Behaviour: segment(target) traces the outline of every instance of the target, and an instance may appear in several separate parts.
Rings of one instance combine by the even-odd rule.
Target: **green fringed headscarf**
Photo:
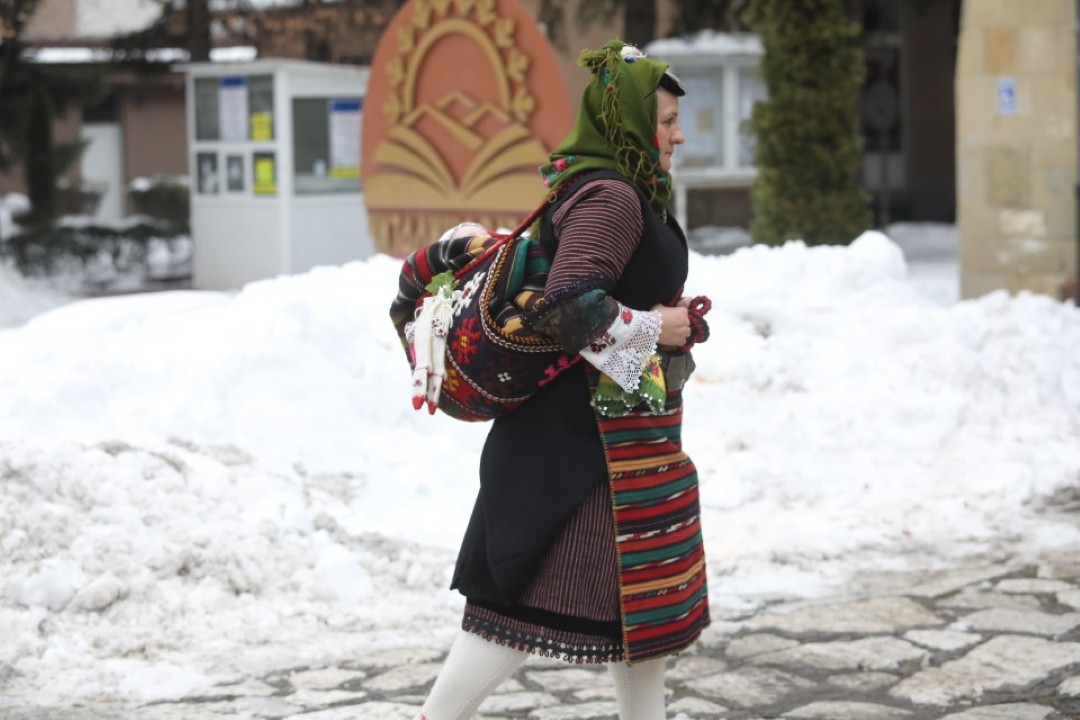
[[[549,156],[549,163],[539,169],[545,184],[553,192],[571,178],[583,172],[604,169],[616,171],[629,178],[644,191],[654,209],[661,211],[671,196],[671,175],[661,170],[659,150],[656,139],[657,113],[656,91],[668,65],[646,57],[639,49],[620,40],[612,40],[597,50],[584,50],[579,57],[578,64],[593,74],[583,95],[576,124],[567,138]]]

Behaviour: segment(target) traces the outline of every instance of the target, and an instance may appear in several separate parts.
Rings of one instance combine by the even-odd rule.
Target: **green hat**
[[[660,86],[681,97],[686,90],[664,63],[649,58],[639,49],[620,40],[612,40],[597,50],[584,50],[577,63],[593,75],[584,92],[575,126],[567,137],[549,156],[549,163],[539,168],[545,183],[553,193],[572,177],[586,171],[602,169],[613,170],[624,175],[642,189],[656,210],[661,210],[671,196],[671,176],[661,169],[658,142],[656,137],[657,117],[656,89]]]

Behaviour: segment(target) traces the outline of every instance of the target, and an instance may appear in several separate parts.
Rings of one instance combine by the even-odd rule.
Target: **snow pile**
[[[0,260],[0,333],[5,328],[18,325],[30,318],[47,310],[70,301],[70,297],[47,287],[45,283],[25,279],[7,262]]]
[[[178,292],[82,301],[58,308],[0,334],[0,374],[11,379],[0,399],[0,673],[9,698],[40,703],[66,698],[135,699],[173,697],[237,674],[341,660],[382,647],[429,642],[443,647],[454,630],[461,599],[445,588],[476,489],[476,464],[486,428],[412,411],[405,358],[387,316],[400,262],[379,255],[368,261],[255,283],[237,294]],[[1076,527],[1042,511],[1054,494],[1077,484],[1080,463],[1080,311],[1043,297],[998,295],[942,306],[916,290],[898,244],[870,232],[848,247],[747,247],[725,257],[693,255],[687,293],[710,295],[712,339],[694,351],[699,369],[688,387],[684,443],[700,471],[712,598],[718,614],[773,598],[834,592],[859,569],[923,568],[972,554],[993,559],[1015,552],[1047,552],[1080,541]]]
[[[1046,518],[1032,516],[1030,505],[1080,481],[1080,364],[1073,349],[1080,343],[1080,314],[1075,307],[1028,293],[1014,299],[1003,292],[942,308],[912,289],[899,248],[882,235],[869,232],[848,248],[788,246],[779,251],[755,246],[727,258],[703,258],[694,265],[692,281],[707,285],[714,301],[713,340],[699,353],[697,381],[688,400],[686,442],[696,459],[710,447],[709,462],[701,463],[705,503],[720,516],[706,525],[714,569],[726,568],[760,591],[782,592],[790,587],[792,567],[806,571],[808,584],[822,580],[823,560],[840,559],[836,577],[843,577],[852,557],[887,568],[972,553],[988,555],[1065,545],[1076,540],[1076,530],[1062,526],[1046,532]],[[779,561],[788,571],[771,577],[767,566]],[[744,587],[726,578],[725,587]]]

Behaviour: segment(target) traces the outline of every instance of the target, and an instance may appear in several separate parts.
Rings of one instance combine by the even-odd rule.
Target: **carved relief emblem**
[[[554,55],[533,20],[515,0],[411,0],[394,19],[376,53],[367,100],[363,143],[364,191],[376,243],[382,251],[401,255],[436,239],[444,228],[469,218],[489,227],[515,224],[544,196],[537,169],[570,126],[569,102]]]

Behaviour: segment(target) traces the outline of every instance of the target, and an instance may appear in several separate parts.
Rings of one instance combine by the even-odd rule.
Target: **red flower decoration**
[[[625,324],[632,322],[634,316],[632,311],[629,309],[624,309],[621,314],[621,317]]]
[[[455,337],[452,346],[455,360],[460,364],[467,363],[478,350],[481,333],[477,326],[477,317],[471,317],[463,320]]]

